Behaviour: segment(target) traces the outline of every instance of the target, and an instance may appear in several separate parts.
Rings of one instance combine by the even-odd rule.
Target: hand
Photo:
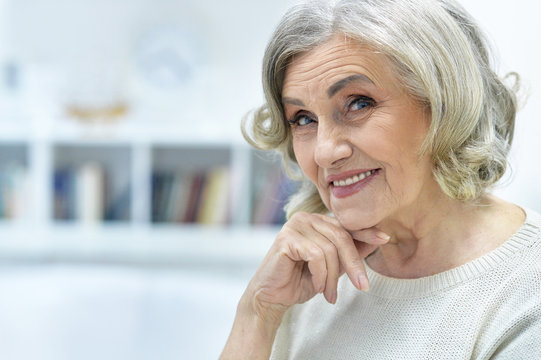
[[[368,282],[364,265],[362,260],[377,248],[389,240],[389,236],[374,228],[353,232],[346,231],[335,218],[319,214],[297,213],[284,225],[248,287],[244,297],[245,303],[261,318],[280,318],[288,307],[308,300],[318,293],[323,293],[328,302],[335,303],[337,299],[337,285],[339,277],[346,272],[353,285],[360,290],[368,290]]]

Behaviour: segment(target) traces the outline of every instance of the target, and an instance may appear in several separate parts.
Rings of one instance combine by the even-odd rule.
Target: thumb
[[[385,244],[391,240],[391,236],[374,227],[371,228],[353,231],[350,231],[351,236],[356,242],[360,242],[375,245],[381,245]]]
[[[356,243],[355,241],[355,246],[359,255],[361,259],[364,259],[376,250],[380,245],[364,243],[364,242],[357,241]]]

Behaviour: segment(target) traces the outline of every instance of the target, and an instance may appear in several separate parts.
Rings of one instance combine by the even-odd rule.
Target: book
[[[129,183],[122,187],[118,187],[114,193],[112,189],[112,183],[103,164],[95,162],[86,162],[76,166],[59,167],[53,172],[53,216],[55,220],[77,220],[84,224],[93,224],[103,221],[126,221],[130,218],[131,189]]]
[[[75,192],[76,190],[76,218],[84,224],[89,224],[96,223],[103,220],[104,216],[104,199],[105,181],[104,170],[99,164],[90,162],[82,164],[77,170]]]
[[[210,225],[227,224],[227,219],[229,206],[230,188],[230,172],[228,168],[224,167],[217,167],[219,168],[212,169],[207,173],[206,180],[202,188],[200,209],[198,209],[197,222],[206,225]]]
[[[75,173],[72,168],[67,167],[65,168],[56,169],[53,175],[53,215],[56,220],[75,220]]]
[[[167,206],[167,217],[168,221],[178,223],[184,220],[187,210],[187,205],[190,194],[190,186],[191,178],[190,174],[180,171],[175,171],[174,176],[172,189]]]
[[[16,163],[3,166],[0,170],[0,218],[13,219],[21,219],[25,217],[28,205],[31,198],[29,192],[29,188],[27,170],[25,166],[21,164]]]
[[[186,212],[184,217],[183,222],[188,223],[196,223],[197,219],[198,210],[201,204],[201,197],[204,181],[205,183],[206,173],[203,171],[198,171],[193,173],[190,184],[189,189],[189,195],[188,200],[186,204]]]

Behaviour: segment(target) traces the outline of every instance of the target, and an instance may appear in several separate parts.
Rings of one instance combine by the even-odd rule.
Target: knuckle
[[[341,244],[343,244],[351,241],[351,236],[344,230],[334,227],[332,230],[334,239]]]
[[[338,227],[341,227],[342,226],[338,220],[334,217],[328,217],[328,221],[332,224]]]
[[[291,224],[286,223],[282,228],[279,233],[278,236],[283,237],[287,237],[292,235],[296,232],[295,227],[291,226]]]
[[[299,233],[299,229],[303,228],[299,222],[293,219],[291,219],[285,223],[280,230],[279,235],[288,237],[293,236],[297,236]]]
[[[319,213],[314,213],[312,214],[311,215],[318,219],[325,220],[329,217]]]
[[[331,242],[330,241],[328,242],[324,242],[320,245],[323,249],[324,252],[332,255],[336,255],[337,253],[337,249],[335,245]]]
[[[288,249],[292,243],[298,243],[298,239],[300,234],[293,228],[283,228],[277,235],[274,242],[274,246],[281,248]]]
[[[316,261],[324,260],[325,257],[323,251],[318,247],[311,247],[307,250],[307,254],[309,258],[309,260]]]
[[[282,231],[280,231],[276,237],[275,242],[277,244],[282,244],[286,242],[291,236],[291,232],[287,229],[282,229]]]
[[[273,252],[275,252],[281,255],[286,254],[287,254],[289,249],[289,245],[286,238],[282,237],[283,236],[278,235],[274,242],[272,246]]]
[[[316,213],[317,214],[312,214],[319,219],[324,221],[329,224],[335,226],[339,228],[343,227],[342,226],[338,220],[335,217],[327,215]]]

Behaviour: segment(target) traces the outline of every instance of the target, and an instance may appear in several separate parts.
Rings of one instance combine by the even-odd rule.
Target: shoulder
[[[541,215],[531,210],[526,209],[527,218],[523,225],[506,245],[508,251],[518,250],[506,265],[505,275],[499,281],[493,283],[495,287],[492,292],[487,306],[484,310],[485,317],[479,324],[478,352],[476,358],[483,359],[487,358],[502,359],[533,358],[541,358],[541,343],[539,339],[541,332]]]
[[[538,308],[541,304],[541,214],[530,210],[526,209],[526,219],[524,223],[516,233],[494,254],[500,257],[504,257],[506,253],[509,253],[508,261],[503,263],[501,280],[494,294],[506,298],[506,302],[510,302],[519,309],[527,305],[529,300]]]
[[[491,317],[490,321],[482,325],[477,343],[477,356],[473,358],[480,359],[524,359],[537,358],[541,359],[541,341],[539,341],[541,334],[541,292],[538,285],[529,288],[529,291],[522,291],[517,293],[513,296],[511,301],[506,301],[502,306],[493,309],[494,313]]]
[[[541,263],[541,256],[541,214],[529,209],[525,209],[526,217],[524,223],[508,242],[508,246],[509,250],[514,247],[517,251],[518,258],[516,262],[517,268],[517,272],[514,277],[521,276],[533,276],[536,281],[533,281],[530,285],[537,285],[541,286]]]

